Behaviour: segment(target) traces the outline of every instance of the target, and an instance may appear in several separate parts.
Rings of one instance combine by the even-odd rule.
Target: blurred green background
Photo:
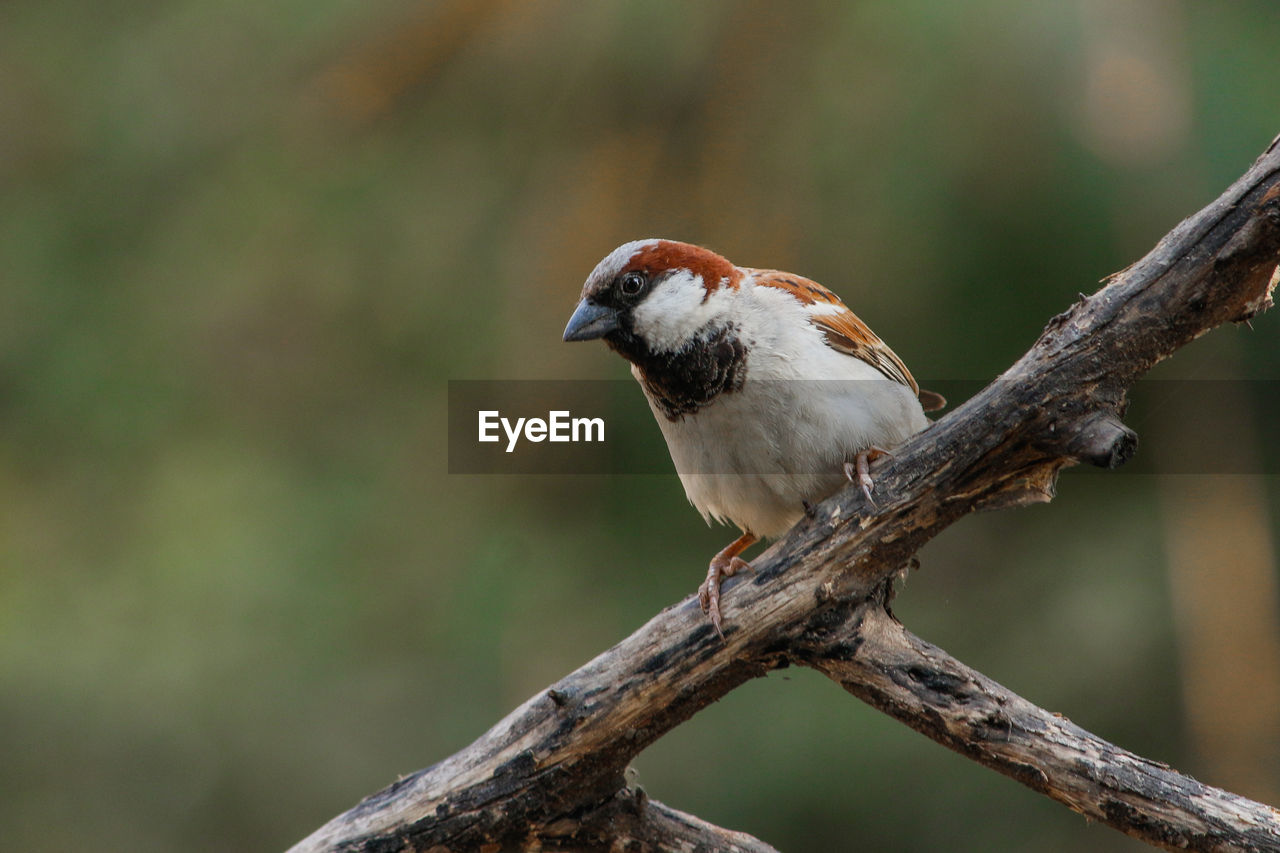
[[[559,341],[586,272],[619,242],[656,234],[707,244],[739,262],[807,274],[840,292],[923,379],[990,379],[1027,349],[1047,320],[1225,189],[1280,131],[1280,7],[1272,1],[588,2],[581,0],[194,2],[19,0],[0,7],[0,849],[281,850],[366,794],[460,749],[520,702],[696,589],[708,557],[735,533],[703,526],[674,477],[448,476],[445,449],[447,379],[625,378],[626,364],[603,348]],[[927,547],[895,607],[911,629],[1033,700],[1130,749],[1256,799],[1280,801],[1280,652],[1276,637],[1276,478],[1066,474],[1051,506],[968,518]],[[1146,849],[916,735],[807,671],[789,670],[745,686],[659,742],[635,762],[637,780],[654,798],[790,850],[1110,851]],[[1207,336],[1158,371],[1165,377],[1280,379],[1276,315]],[[1189,433],[1254,454],[1276,434],[1243,404],[1150,417],[1141,452],[1155,459]]]

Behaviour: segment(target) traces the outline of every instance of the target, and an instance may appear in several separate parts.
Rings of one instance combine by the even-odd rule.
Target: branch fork
[[[330,821],[294,847],[294,852],[407,850],[704,849],[768,852],[764,842],[705,823],[648,799],[625,786],[626,765],[651,742],[745,681],[794,662],[817,669],[856,696],[937,741],[1095,820],[1164,849],[1280,851],[1280,811],[1207,785],[1108,743],[1008,690],[907,631],[886,609],[894,578],[935,535],[969,512],[1050,500],[1059,470],[1080,461],[1110,469],[1125,463],[1137,449],[1137,435],[1121,421],[1128,387],[1157,362],[1219,324],[1248,320],[1271,306],[1280,258],[1280,141],[1279,136],[1254,165],[1219,198],[1175,228],[1150,253],[1048,323],[1033,347],[993,383],[901,447],[875,474],[880,507],[873,515],[855,484],[817,506],[753,563],[754,571],[724,584],[725,638],[718,637],[693,598],[667,608],[622,642],[530,699],[460,753],[399,781]]]

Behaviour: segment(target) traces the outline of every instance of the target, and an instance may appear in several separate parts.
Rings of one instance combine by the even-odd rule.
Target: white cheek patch
[[[723,312],[722,297],[731,290],[720,288],[709,296],[701,277],[682,269],[663,278],[656,287],[633,311],[634,328],[654,352],[669,352],[678,349],[694,338],[696,334]]]

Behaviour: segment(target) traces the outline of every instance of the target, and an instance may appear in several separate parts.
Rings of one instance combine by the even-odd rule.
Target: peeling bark
[[[1162,764],[1134,755],[1080,728],[1064,716],[1043,710],[907,631],[874,602],[866,608],[856,633],[860,640],[856,655],[847,656],[819,646],[804,662],[828,676],[862,700],[959,753],[999,771],[1091,819],[1108,824],[1140,840],[1171,849],[1227,851],[1274,851],[1280,849],[1280,811],[1201,783]]]

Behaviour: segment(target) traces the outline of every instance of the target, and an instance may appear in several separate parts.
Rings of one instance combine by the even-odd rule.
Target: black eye
[[[625,274],[619,279],[618,286],[622,294],[628,296],[633,297],[639,295],[647,284],[647,279],[644,273],[637,271],[633,271]]]

